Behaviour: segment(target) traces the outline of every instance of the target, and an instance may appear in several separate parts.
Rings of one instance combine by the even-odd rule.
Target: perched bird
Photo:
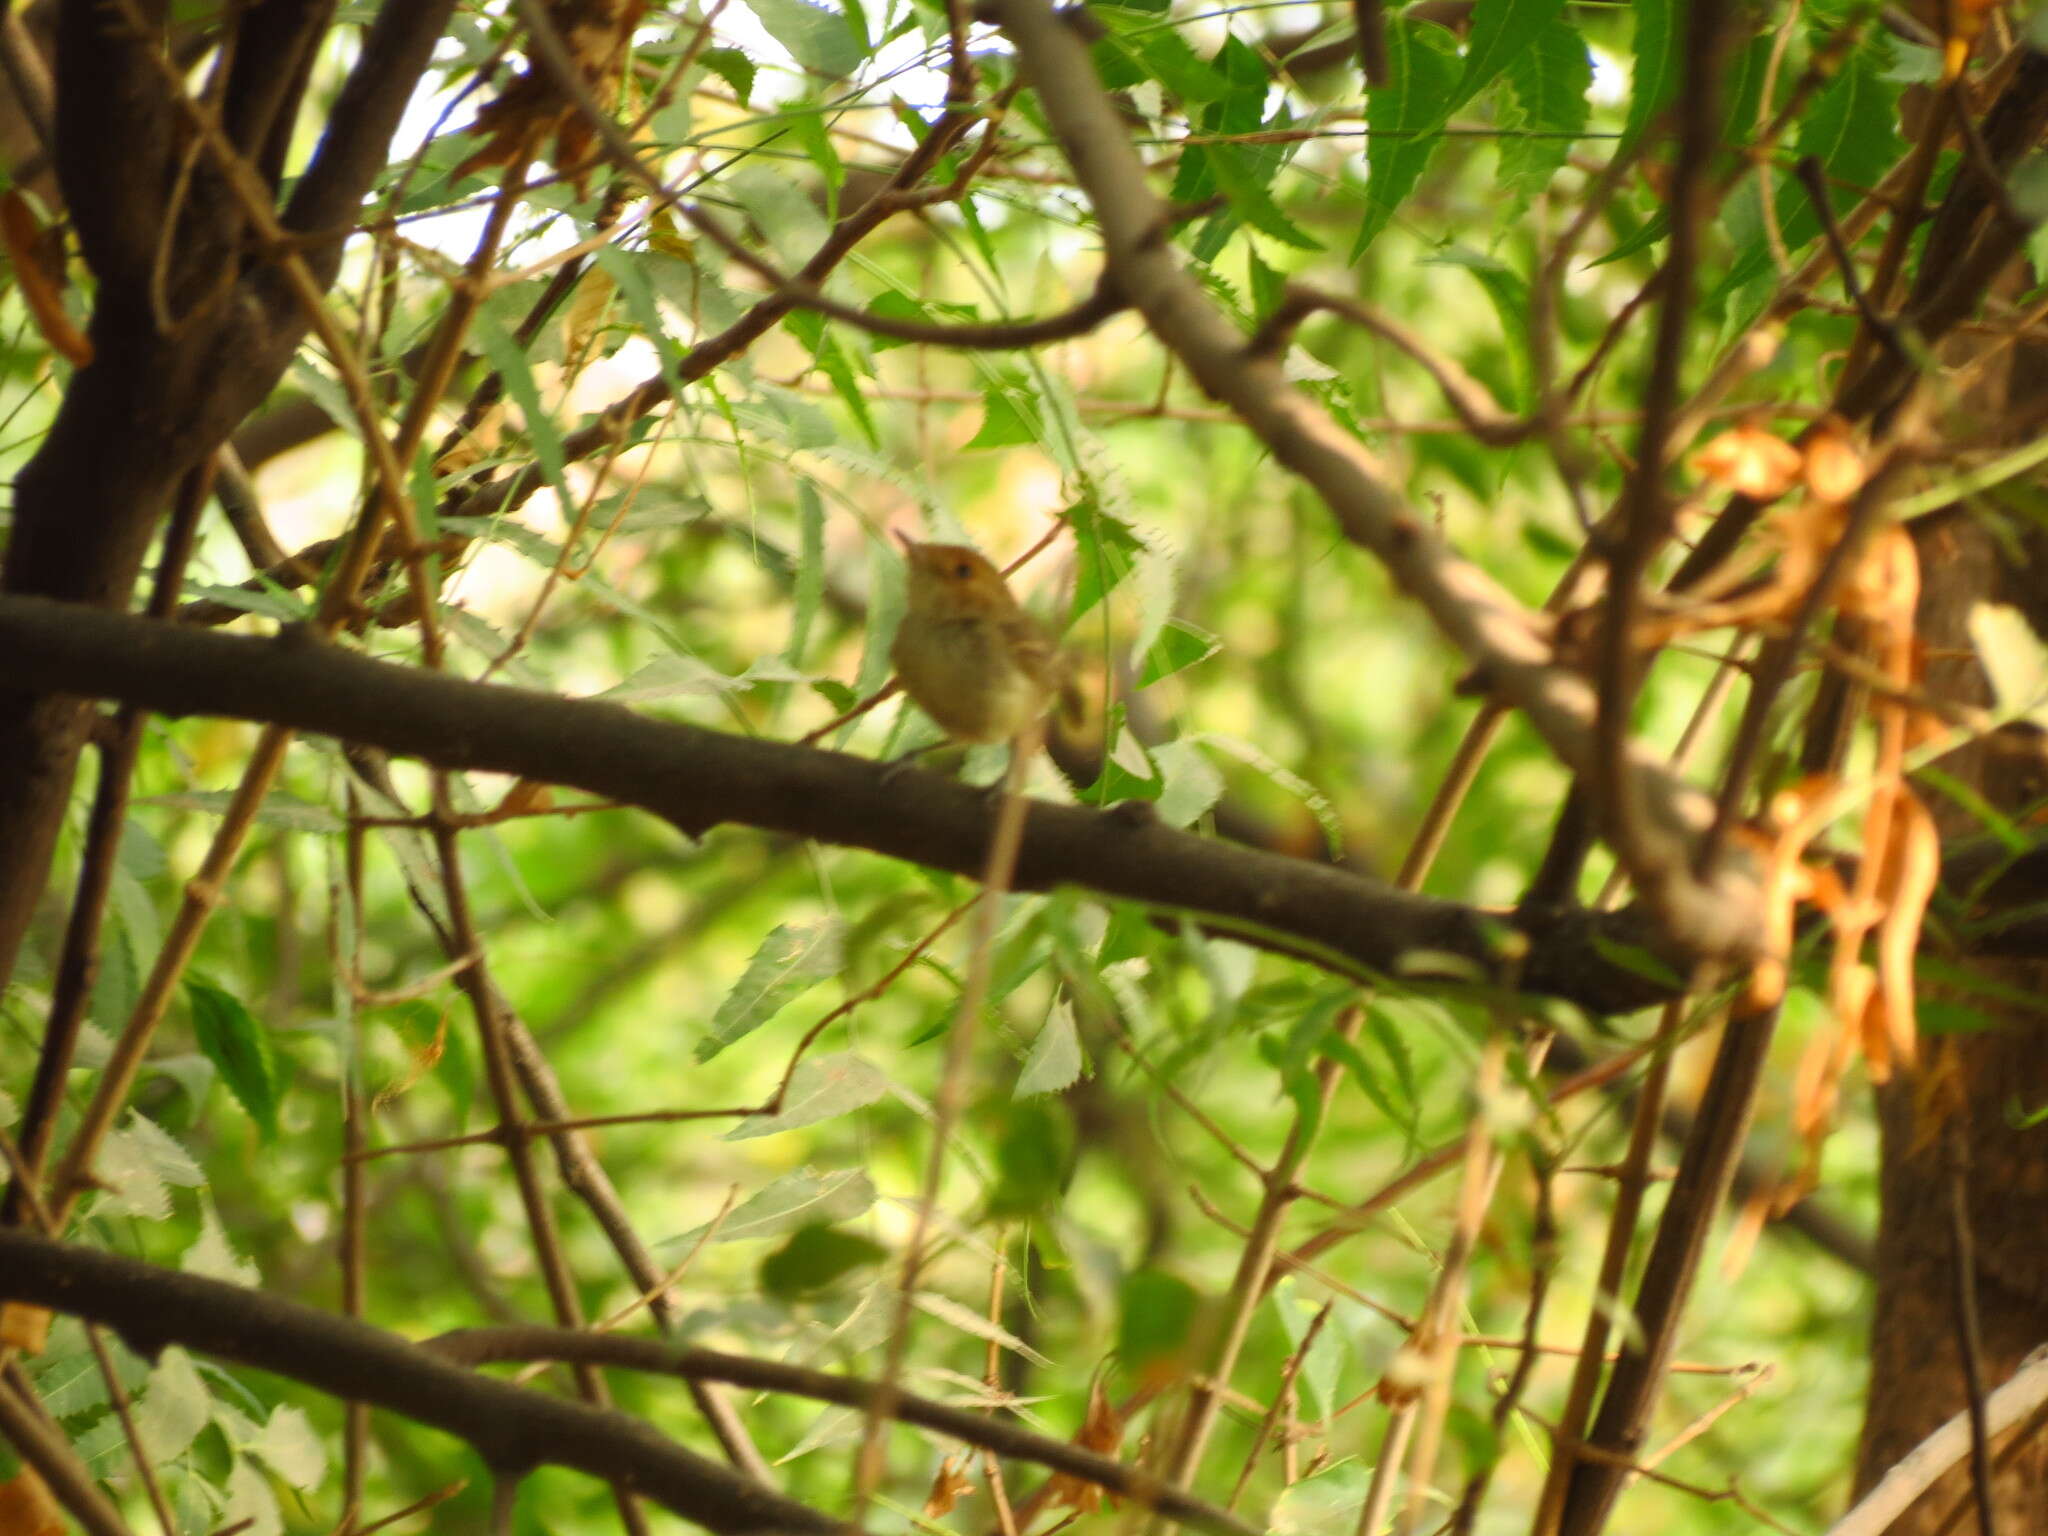
[[[980,553],[964,545],[917,543],[900,534],[908,569],[906,609],[890,653],[905,691],[953,740],[976,744],[1013,742],[1041,720],[1053,698],[1065,688],[1065,667],[1056,646],[1009,592],[1001,574]]]

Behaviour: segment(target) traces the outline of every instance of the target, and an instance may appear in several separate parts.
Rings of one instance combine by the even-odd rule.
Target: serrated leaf
[[[761,944],[742,975],[716,1011],[708,1036],[698,1042],[695,1054],[699,1063],[706,1061],[765,1022],[824,977],[838,973],[842,963],[846,926],[842,918],[831,915],[811,923],[778,925]]]
[[[822,103],[814,99],[784,102],[779,108],[777,121],[786,126],[817,169],[828,188],[835,192],[844,186],[846,175],[844,166],[834,146]]]
[[[1129,575],[1146,545],[1126,522],[1110,514],[1092,500],[1084,500],[1068,510],[1065,518],[1076,542],[1075,582],[1074,597],[1068,613],[1069,628]]]
[[[1190,741],[1170,741],[1150,750],[1164,784],[1155,802],[1155,811],[1163,823],[1174,828],[1187,828],[1213,808],[1220,799],[1225,788],[1223,777],[1197,743]]]
[[[852,1168],[820,1176],[805,1169],[779,1178],[740,1204],[718,1228],[712,1240],[719,1243],[760,1240],[777,1237],[807,1224],[843,1222],[866,1212],[876,1200],[875,1187],[864,1171]],[[707,1229],[702,1225],[671,1241],[688,1244],[698,1239]]]
[[[1343,845],[1343,829],[1334,806],[1322,792],[1251,744],[1228,736],[1207,733],[1196,739],[1211,745],[1236,757],[1303,802],[1323,830],[1332,854],[1341,854]]]
[[[1469,271],[1485,293],[1496,314],[1501,340],[1509,355],[1515,383],[1515,406],[1527,406],[1533,390],[1533,365],[1530,354],[1528,324],[1529,295],[1527,281],[1494,258],[1453,245],[1431,255],[1428,263],[1455,266]]]
[[[975,434],[964,446],[969,449],[999,447],[1037,442],[1044,433],[1035,398],[1021,380],[1002,379],[989,382],[983,390],[983,418]]]
[[[1592,82],[1591,56],[1583,37],[1568,23],[1555,19],[1536,31],[1527,45],[1512,55],[1506,65],[1507,82],[1520,119],[1500,140],[1498,152],[1500,185],[1513,197],[1516,210],[1546,189],[1557,171],[1566,163],[1576,136],[1585,130],[1589,117],[1588,93]]]
[[[991,1321],[980,1313],[935,1292],[918,1292],[913,1300],[918,1309],[952,1327],[1017,1354],[1039,1366],[1050,1366],[1052,1362],[1010,1331]]]
[[[325,807],[274,793],[266,797],[256,814],[257,822],[294,831],[328,834],[346,831],[346,821]],[[219,815],[225,813],[233,793],[225,791],[184,791],[136,798],[133,804],[140,806],[154,806]]]
[[[1800,156],[1818,159],[1831,182],[1852,186],[1874,186],[1904,151],[1897,125],[1900,87],[1882,78],[1877,54],[1867,47],[1852,53],[1801,119],[1796,146]],[[1778,186],[1773,205],[1782,245],[1793,256],[1821,234],[1821,222],[1803,185],[1789,176]],[[1706,302],[1714,304],[1770,271],[1775,255],[1759,218],[1728,272]],[[1851,194],[1830,190],[1830,198],[1843,203]]]
[[[472,331],[489,363],[503,381],[505,392],[518,407],[546,481],[565,509],[577,503],[565,479],[566,457],[559,428],[544,408],[526,351],[487,305],[478,310]]]
[[[1081,1076],[1084,1060],[1071,1003],[1063,998],[1057,1001],[1035,1040],[1019,1074],[1013,1093],[1019,1099],[1063,1091]]]
[[[749,105],[751,93],[757,74],[756,65],[738,48],[707,48],[699,54],[699,62],[708,70],[726,82],[732,89],[742,107]]]
[[[686,654],[672,654],[655,658],[638,669],[625,681],[597,696],[615,703],[644,703],[680,696],[718,696],[744,687],[743,680],[719,672],[697,658]]]
[[[225,1499],[209,1524],[217,1528],[235,1527],[238,1536],[282,1536],[283,1522],[275,1493],[252,1462],[238,1460],[230,1470],[225,1483]]]
[[[1144,75],[1191,106],[1219,100],[1228,89],[1228,82],[1193,50],[1177,30],[1147,24],[1142,30],[1109,40],[1130,58]],[[1115,16],[1115,11],[1104,11],[1105,18]]]
[[[836,80],[851,74],[862,61],[864,50],[844,14],[804,0],[744,0],[769,35],[803,68]]]
[[[1636,22],[1631,47],[1631,100],[1616,154],[1623,153],[1632,145],[1671,98],[1682,67],[1683,15],[1677,0],[1637,0],[1630,8]]]
[[[790,639],[782,654],[790,666],[800,668],[809,634],[823,598],[825,570],[824,533],[825,514],[823,501],[814,482],[805,477],[797,482],[797,509],[799,528],[799,545],[793,577],[793,607]]]
[[[1535,44],[1537,37],[1555,24],[1563,11],[1563,0],[1479,0],[1472,11],[1470,35],[1466,45],[1464,65],[1449,110],[1454,110],[1474,97]]]
[[[241,1286],[254,1287],[260,1283],[260,1276],[256,1266],[236,1251],[228,1239],[212,1200],[201,1196],[202,1226],[200,1236],[180,1257],[179,1267],[182,1271]]]
[[[781,1109],[774,1115],[750,1115],[724,1137],[728,1141],[752,1139],[828,1120],[874,1103],[888,1093],[889,1079],[878,1067],[851,1052],[804,1059],[795,1070]]]
[[[886,1256],[886,1250],[877,1244],[820,1222],[798,1228],[782,1246],[763,1258],[758,1272],[764,1291],[785,1300],[795,1300],[827,1289],[853,1269],[875,1264]]]
[[[1216,636],[1184,620],[1170,619],[1161,628],[1155,641],[1146,651],[1137,686],[1142,689],[1209,658],[1221,650],[1221,642]]]
[[[213,1062],[233,1097],[256,1124],[265,1143],[275,1139],[284,1082],[267,1033],[233,994],[195,978],[186,983],[195,1032],[202,1052]]]
[[[906,597],[905,565],[901,557],[881,536],[869,537],[869,575],[868,616],[862,657],[855,683],[855,697],[864,697],[879,688],[892,670],[889,650],[903,613]]]
[[[1390,18],[1386,30],[1389,59],[1389,83],[1367,91],[1368,169],[1364,210],[1349,260],[1356,263],[1411,193],[1441,144],[1460,64],[1441,30],[1427,23]]]
[[[276,1407],[257,1434],[241,1448],[259,1458],[290,1486],[303,1490],[318,1486],[326,1477],[328,1459],[325,1445],[306,1412],[297,1406],[287,1404]]]
[[[187,1450],[211,1418],[212,1396],[188,1354],[179,1346],[167,1347],[150,1373],[134,1411],[135,1427],[153,1462],[162,1466]]]
[[[208,1183],[204,1171],[185,1146],[153,1120],[137,1112],[129,1118],[125,1128],[140,1155],[154,1173],[168,1184],[188,1188],[202,1188]]]
[[[1211,176],[1230,204],[1232,211],[1251,227],[1288,246],[1307,251],[1323,250],[1322,244],[1304,232],[1285,215],[1267,188],[1277,167],[1261,164],[1264,157],[1242,146],[1220,144],[1205,146]]]

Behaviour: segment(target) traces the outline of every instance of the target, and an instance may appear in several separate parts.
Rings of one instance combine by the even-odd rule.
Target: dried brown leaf
[[[1723,432],[1704,445],[1692,458],[1693,470],[1703,478],[1758,501],[1770,501],[1783,494],[1797,480],[1802,462],[1798,450],[1760,426],[1745,423]]]
[[[965,1453],[956,1453],[945,1458],[941,1463],[922,1510],[923,1516],[928,1519],[942,1518],[953,1510],[960,1497],[973,1491],[977,1485],[965,1474],[964,1468],[967,1458]]]
[[[0,1536],[65,1536],[66,1527],[59,1506],[38,1474],[31,1468],[23,1467],[13,1476],[0,1482]]]

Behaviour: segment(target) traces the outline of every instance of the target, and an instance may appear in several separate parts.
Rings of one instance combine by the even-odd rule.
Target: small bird
[[[1066,670],[1058,649],[1009,591],[1001,574],[980,553],[967,546],[916,542],[898,532],[904,545],[908,576],[906,609],[890,653],[906,693],[954,740],[976,744],[1013,742],[1041,720],[1054,696],[1064,691]]]

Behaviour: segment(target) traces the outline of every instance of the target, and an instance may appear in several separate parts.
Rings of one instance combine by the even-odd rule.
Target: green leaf
[[[1154,805],[1160,820],[1169,827],[1186,828],[1208,812],[1220,800],[1225,786],[1222,776],[1198,744],[1191,741],[1170,741],[1151,749],[1150,757],[1159,769],[1162,785]]]
[[[851,74],[861,64],[865,51],[844,14],[804,0],[744,0],[769,35],[803,68],[836,80]]]
[[[1136,1371],[1181,1357],[1193,1347],[1195,1327],[1200,1307],[1198,1293],[1184,1280],[1158,1269],[1142,1269],[1127,1276],[1119,1289],[1118,1353],[1126,1369]]]
[[[135,1428],[152,1461],[161,1466],[173,1461],[187,1450],[211,1418],[212,1395],[183,1347],[167,1347],[150,1373],[134,1413]]]
[[[1463,72],[1452,95],[1449,111],[1454,111],[1474,97],[1520,57],[1530,52],[1538,37],[1559,24],[1564,0],[1479,0],[1472,11],[1470,36],[1466,46]]]
[[[835,392],[859,427],[870,446],[879,449],[881,438],[871,412],[867,397],[861,388],[855,358],[837,336],[827,333],[815,356],[818,365],[833,385]]]
[[[707,48],[699,56],[699,61],[704,67],[724,80],[734,92],[741,106],[748,106],[757,73],[756,65],[738,48]]]
[[[736,1207],[709,1239],[718,1243],[771,1239],[809,1224],[841,1222],[862,1214],[874,1204],[877,1191],[865,1171],[857,1169],[841,1170],[821,1176],[806,1169],[779,1178]],[[710,1226],[706,1223],[670,1241],[689,1244],[705,1236]]]
[[[1312,251],[1324,249],[1321,243],[1305,233],[1283,213],[1267,188],[1278,167],[1264,162],[1271,158],[1259,150],[1233,145],[1206,146],[1210,173],[1230,204],[1232,211],[1253,228],[1293,248]]]
[[[1672,97],[1682,66],[1684,19],[1679,0],[1636,0],[1630,8],[1635,20],[1632,54],[1630,105],[1616,154],[1627,151]]]
[[[1526,407],[1533,395],[1533,364],[1530,353],[1528,319],[1529,295],[1526,280],[1494,258],[1456,246],[1435,252],[1426,264],[1457,266],[1469,271],[1483,289],[1496,314],[1502,344],[1508,352],[1514,379],[1516,407]]]
[[[991,381],[985,386],[983,398],[984,412],[982,423],[974,435],[964,446],[971,449],[1009,446],[1037,442],[1044,431],[1038,417],[1036,399],[1021,379],[1010,377]]]
[[[549,488],[557,494],[564,509],[576,505],[576,499],[565,481],[566,457],[558,426],[544,408],[526,353],[487,304],[478,311],[473,330],[489,364],[502,378],[506,392],[519,409]]]
[[[267,1034],[237,998],[218,987],[193,978],[185,983],[200,1049],[216,1067],[233,1096],[257,1126],[264,1142],[274,1141],[278,1128],[278,1111],[283,1092],[282,1077]]]
[[[824,538],[825,512],[822,499],[813,480],[804,477],[797,482],[797,509],[799,525],[799,550],[794,573],[791,635],[783,654],[788,665],[801,669],[807,639],[823,598],[825,567]]]
[[[1216,654],[1223,647],[1216,636],[1184,620],[1170,619],[1162,626],[1157,638],[1147,651],[1137,686],[1142,689],[1201,662]]]
[[[697,1043],[695,1057],[701,1064],[762,1024],[819,981],[840,971],[846,927],[843,919],[831,915],[808,924],[783,924],[774,929],[758,948],[741,977],[721,1003],[714,1016],[709,1034]]]
[[[833,143],[822,103],[812,98],[783,104],[777,113],[777,122],[788,126],[793,137],[819,171],[827,186],[836,193],[844,184],[846,177],[845,168]]]
[[[1078,1079],[1085,1064],[1071,1004],[1062,999],[1057,1001],[1035,1040],[1020,1072],[1012,1096],[1019,1099],[1063,1091]]]
[[[240,1448],[259,1458],[288,1485],[303,1490],[314,1488],[324,1481],[328,1465],[326,1446],[305,1410],[295,1405],[285,1404],[276,1407],[255,1437]]]
[[[828,1290],[834,1282],[854,1269],[875,1264],[887,1255],[885,1249],[869,1240],[845,1233],[823,1222],[800,1227],[781,1246],[763,1258],[758,1270],[763,1290],[784,1301],[793,1301]]]
[[[1068,616],[1069,628],[1129,576],[1145,543],[1128,524],[1107,512],[1091,499],[1076,504],[1065,515],[1076,541],[1076,570],[1074,595]]]
[[[1184,152],[1171,192],[1175,202],[1202,202],[1221,190],[1232,206],[1205,223],[1190,243],[1195,259],[1206,264],[1220,252],[1241,218],[1281,242],[1303,248],[1318,248],[1280,212],[1267,190],[1292,151],[1279,145],[1197,143]],[[1223,138],[1290,126],[1292,119],[1283,106],[1268,120],[1263,109],[1272,81],[1256,50],[1228,35],[1209,66],[1224,88],[1221,95],[1203,108],[1199,120],[1200,135]]]
[[[1205,733],[1197,739],[1237,758],[1282,789],[1300,799],[1315,818],[1323,831],[1333,855],[1341,854],[1343,847],[1343,828],[1333,804],[1319,789],[1281,765],[1256,746],[1235,738],[1215,733]]]
[[[803,1060],[794,1072],[781,1109],[773,1115],[751,1115],[724,1137],[728,1141],[752,1139],[826,1121],[876,1102],[888,1092],[888,1079],[880,1069],[854,1053],[839,1053]]]
[[[1875,186],[1904,151],[1897,127],[1898,85],[1881,78],[1881,54],[1868,47],[1853,52],[1801,120],[1796,147],[1800,157],[1816,156],[1830,180],[1851,187]],[[1821,224],[1803,185],[1788,175],[1779,183],[1773,205],[1784,248],[1793,258],[1820,234]],[[1771,269],[1774,256],[1760,218],[1708,303],[1714,305]],[[1853,195],[1845,190],[1829,191],[1839,211]]]
[[[1357,262],[1409,195],[1441,145],[1460,65],[1442,30],[1430,24],[1394,18],[1387,26],[1390,77],[1387,85],[1368,90],[1367,113],[1368,138],[1365,207],[1349,259]]]
[[[870,535],[868,620],[864,648],[855,683],[856,696],[864,697],[880,687],[892,669],[888,652],[901,619],[906,599],[905,567],[899,552],[879,533]]]
[[[1074,1134],[1069,1116],[1052,1101],[1037,1098],[1014,1104],[996,1151],[997,1181],[989,1197],[989,1213],[997,1218],[1033,1216],[1057,1204],[1072,1172]]]
[[[1526,45],[1510,57],[1506,66],[1507,81],[1519,118],[1499,141],[1498,154],[1500,185],[1513,196],[1516,212],[1547,188],[1555,173],[1564,165],[1575,142],[1571,136],[1584,133],[1589,117],[1588,93],[1592,79],[1591,57],[1583,37],[1569,24],[1555,18],[1535,32]]]
[[[1177,30],[1111,7],[1098,7],[1090,13],[1101,18],[1109,32],[1096,51],[1113,51],[1138,78],[1151,79],[1188,105],[1201,105],[1221,99],[1229,90],[1229,81],[1193,50]],[[1120,88],[1106,78],[1104,84],[1112,89]]]

